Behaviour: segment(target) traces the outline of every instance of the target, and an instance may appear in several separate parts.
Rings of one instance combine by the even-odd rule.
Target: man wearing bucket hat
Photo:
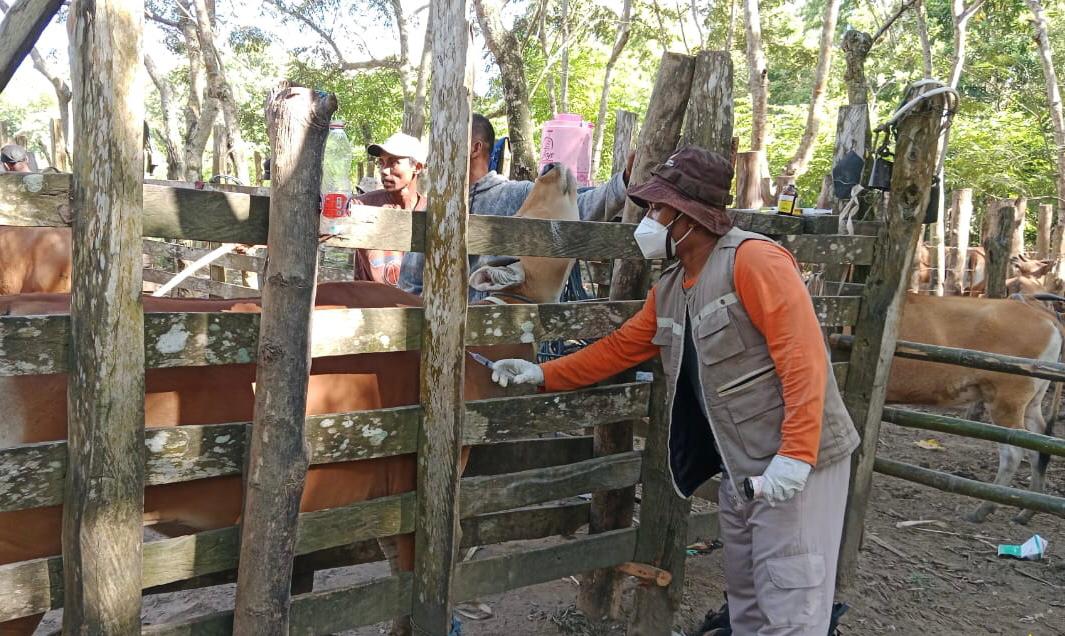
[[[29,162],[28,152],[21,146],[17,144],[8,144],[0,148],[0,166],[4,171],[11,172],[32,172]]]
[[[366,192],[351,200],[351,204],[395,208],[406,210],[424,211],[426,207],[425,197],[418,191],[418,180],[425,168],[428,153],[425,146],[418,138],[397,131],[385,141],[367,146],[367,154],[377,159],[380,169],[381,189]],[[363,249],[358,249],[356,255],[356,279],[371,279],[396,286],[399,282],[401,265],[404,253],[400,251]]]
[[[722,472],[719,515],[725,558],[725,574],[731,629],[736,635],[824,636],[828,633],[851,454],[860,441],[838,391],[815,311],[792,254],[764,236],[735,228],[726,210],[733,173],[729,160],[715,153],[689,145],[652,170],[652,178],[628,190],[629,198],[648,211],[634,235],[646,259],[677,257],[651,291],[642,310],[615,333],[574,354],[540,365],[521,360],[500,360],[494,364],[493,378],[505,387],[509,383],[542,384],[549,392],[591,385],[660,354],[668,383],[670,471],[677,493],[688,498],[708,478]]]

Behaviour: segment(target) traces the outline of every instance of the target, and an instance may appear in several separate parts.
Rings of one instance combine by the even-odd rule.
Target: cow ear
[[[521,262],[516,262],[505,266],[487,266],[479,268],[472,273],[469,280],[469,285],[476,290],[484,292],[501,290],[525,282],[525,274]]]

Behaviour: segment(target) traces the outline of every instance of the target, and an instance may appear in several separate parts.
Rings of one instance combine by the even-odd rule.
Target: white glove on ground
[[[538,365],[523,359],[503,359],[495,362],[492,371],[492,380],[498,383],[501,387],[506,387],[510,384],[533,384],[540,385],[545,381],[542,369]]]
[[[807,478],[811,470],[811,466],[805,462],[781,455],[775,455],[761,477],[752,477],[752,484],[755,498],[762,498],[771,506],[786,502],[804,489]]]

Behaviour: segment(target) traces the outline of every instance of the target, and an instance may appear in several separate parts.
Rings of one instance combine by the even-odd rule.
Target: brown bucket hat
[[[668,205],[687,215],[714,234],[723,235],[732,228],[733,222],[725,208],[733,201],[730,194],[733,171],[730,161],[721,155],[697,146],[688,145],[678,150],[664,162],[653,169],[651,178],[641,184],[627,188],[627,195],[638,207],[647,208],[652,203],[660,203]]]

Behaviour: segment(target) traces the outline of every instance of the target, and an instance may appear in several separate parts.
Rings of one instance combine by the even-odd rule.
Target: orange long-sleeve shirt
[[[817,318],[812,309],[794,257],[784,247],[764,241],[745,241],[737,250],[734,269],[734,283],[737,294],[752,322],[765,338],[778,375],[782,383],[785,408],[780,454],[815,465],[820,442],[824,397],[827,379],[827,356]],[[653,289],[641,310],[614,333],[578,352],[543,364],[545,387],[548,391],[570,390],[599,382],[623,370],[650,359],[659,353],[659,347],[650,342],[657,329],[655,294]],[[687,287],[695,284],[693,280],[684,282]]]

